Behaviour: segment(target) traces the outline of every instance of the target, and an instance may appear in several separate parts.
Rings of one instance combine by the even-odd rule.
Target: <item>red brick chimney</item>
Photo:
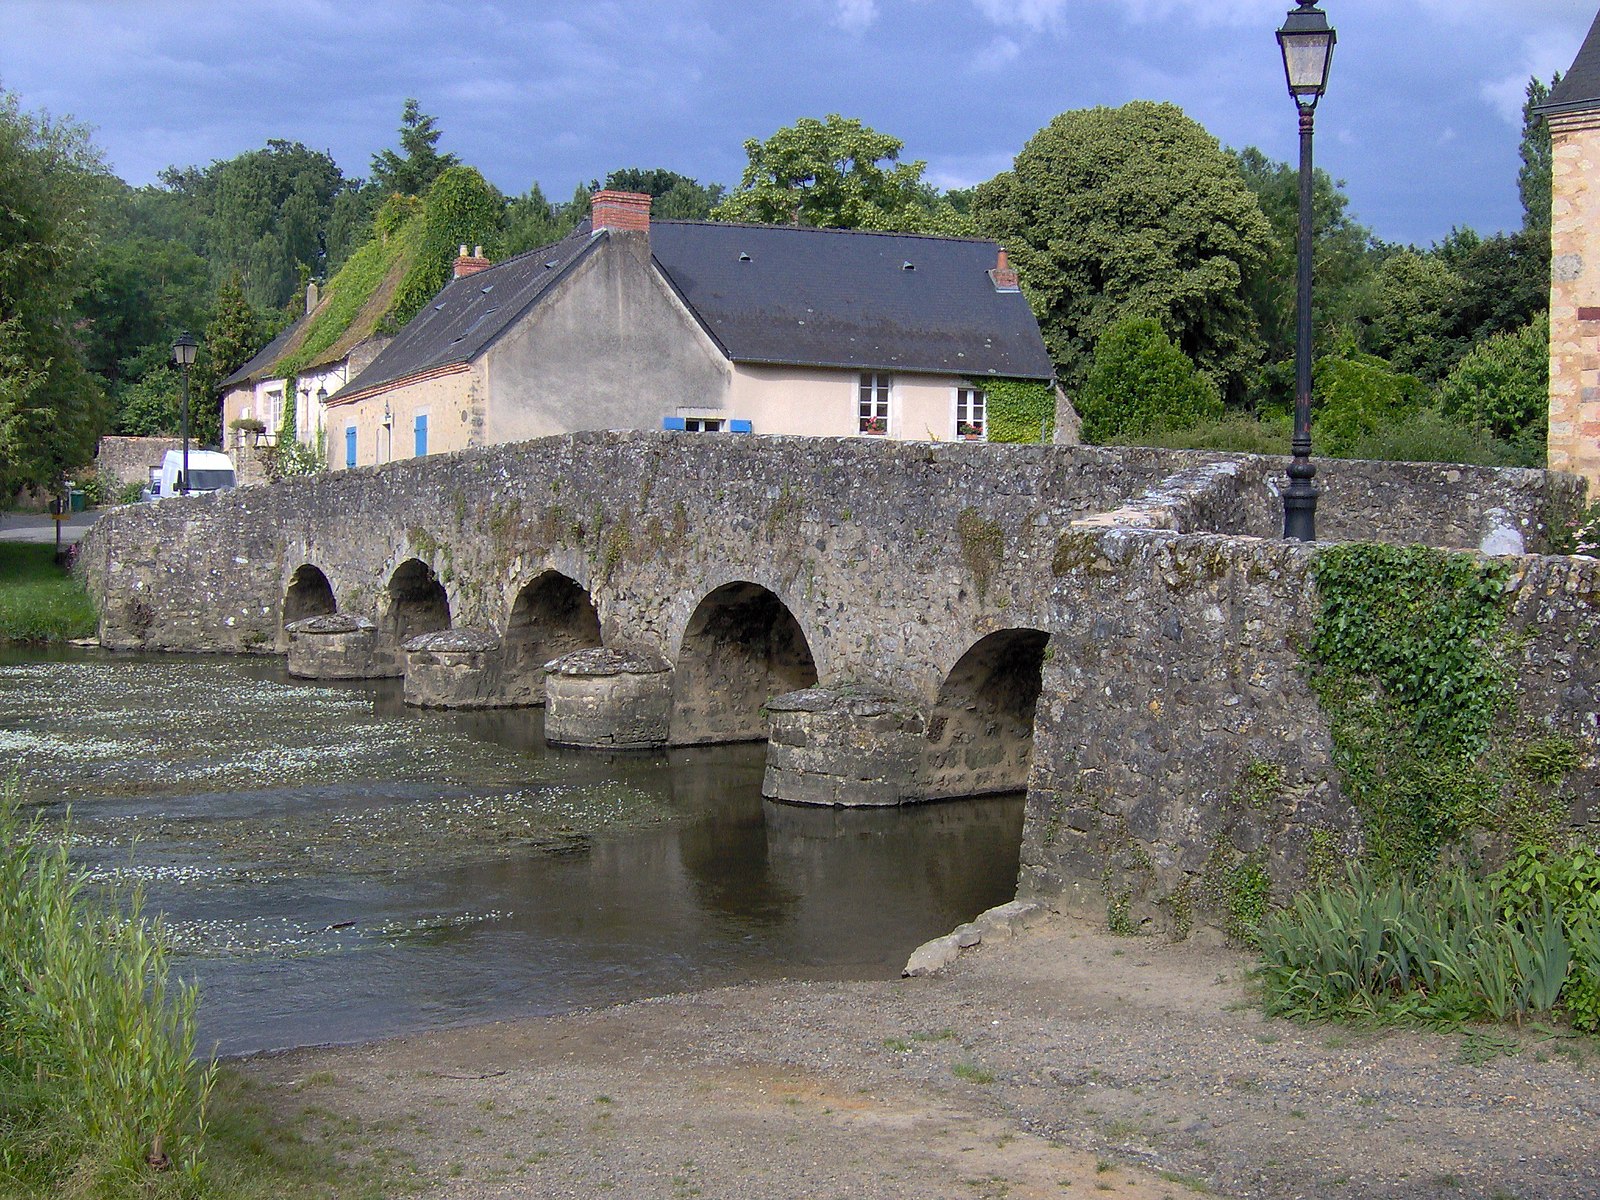
[[[454,278],[459,279],[470,276],[491,266],[491,260],[484,256],[481,246],[475,246],[469,255],[467,245],[461,245],[454,266]]]
[[[622,231],[649,232],[652,197],[647,194],[602,189],[592,196],[591,225],[594,230],[606,228]]]
[[[1020,291],[1020,286],[1018,272],[1009,265],[1008,257],[1005,249],[1000,249],[998,253],[997,266],[989,271],[994,286],[997,291]]]

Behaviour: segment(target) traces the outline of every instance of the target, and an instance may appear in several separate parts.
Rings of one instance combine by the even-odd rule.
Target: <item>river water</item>
[[[568,752],[544,744],[539,709],[457,714],[406,709],[393,680],[323,686],[289,679],[278,659],[108,655],[89,651],[9,651],[0,656],[0,762],[15,763],[24,800],[71,824],[75,856],[102,882],[143,887],[146,911],[162,913],[177,949],[177,971],[201,983],[201,1041],[225,1054],[377,1037],[511,1016],[546,1014],[697,987],[758,978],[834,979],[894,976],[914,947],[1014,895],[1023,808],[1020,796],[868,811],[794,808],[761,799],[762,745],[739,745],[630,756]]]

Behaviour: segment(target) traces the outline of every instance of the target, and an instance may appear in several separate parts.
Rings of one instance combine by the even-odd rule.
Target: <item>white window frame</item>
[[[727,419],[719,417],[684,417],[685,427],[686,432],[709,433],[721,433],[726,431]]]
[[[989,429],[987,421],[987,394],[985,389],[965,385],[954,388],[953,407],[954,412],[952,428],[957,439],[966,440],[969,435],[963,431],[963,425],[976,426],[976,440],[987,441]]]
[[[894,381],[893,373],[883,372],[861,372],[858,378],[856,392],[856,415],[857,435],[864,436],[885,437],[890,435],[892,424]],[[869,427],[869,422],[875,422],[878,428]]]

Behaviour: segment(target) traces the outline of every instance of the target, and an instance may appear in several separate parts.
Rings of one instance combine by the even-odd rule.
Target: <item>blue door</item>
[[[346,467],[350,468],[356,466],[357,452],[357,429],[353,426],[347,426],[345,433],[345,451]]]
[[[426,456],[428,452],[428,418],[426,414],[418,414],[415,418],[414,427],[415,449],[415,456],[420,457]]]

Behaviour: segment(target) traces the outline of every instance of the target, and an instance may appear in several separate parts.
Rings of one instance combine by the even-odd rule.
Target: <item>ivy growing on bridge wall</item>
[[[1425,547],[1354,543],[1319,552],[1313,570],[1321,601],[1309,654],[1312,685],[1330,719],[1337,763],[1347,795],[1362,818],[1368,859],[1381,870],[1394,872],[1431,868],[1448,849],[1469,847],[1477,833],[1497,835],[1518,844],[1552,840],[1560,824],[1560,779],[1578,758],[1567,739],[1530,735],[1517,713],[1512,661],[1520,636],[1508,626],[1507,565]]]

